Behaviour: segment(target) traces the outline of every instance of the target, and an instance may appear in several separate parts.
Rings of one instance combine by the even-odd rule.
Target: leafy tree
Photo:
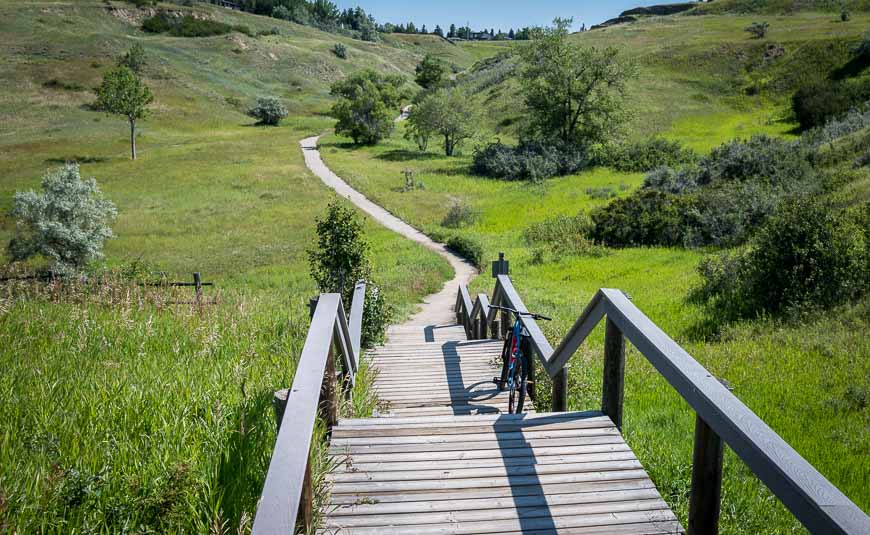
[[[284,3],[275,6],[271,13],[272,17],[293,22],[300,24],[310,24],[311,20],[311,14],[308,7],[308,2],[305,0],[289,0]]]
[[[332,114],[338,121],[335,128],[336,134],[349,136],[357,143],[373,144],[390,135],[394,127],[394,116],[401,99],[400,89],[405,80],[399,75],[382,75],[371,69],[366,69],[355,74],[344,80],[334,83],[331,88],[331,95],[339,97],[339,101],[332,107]]]
[[[436,35],[443,38],[444,36],[443,30],[442,30],[440,26],[436,25],[436,26],[432,33],[435,35]]]
[[[443,62],[428,53],[417,66],[415,70],[416,74],[415,81],[422,87],[427,89],[436,86],[440,84],[445,75],[447,70]]]
[[[627,81],[636,75],[636,65],[621,57],[615,48],[581,47],[570,42],[567,35],[571,20],[556,18],[552,28],[537,29],[532,32],[532,42],[521,49],[522,69],[521,74],[522,90],[530,115],[532,132],[545,139],[557,139],[563,143],[588,145],[604,141],[625,120],[624,101]]]
[[[147,115],[147,107],[153,100],[153,95],[149,88],[142,83],[132,70],[124,66],[119,66],[107,73],[100,87],[96,89],[96,107],[110,114],[121,115],[127,118],[130,128],[131,155],[134,161],[136,158],[135,125],[137,120],[143,118]]]
[[[315,0],[309,3],[309,10],[314,21],[321,27],[328,27],[333,25],[338,21],[340,14],[339,10],[336,4],[329,0]]]
[[[515,34],[513,29],[511,28],[508,33],[508,37],[509,39],[513,39],[515,38]]]
[[[90,261],[101,257],[104,241],[114,236],[108,224],[117,214],[114,204],[103,196],[94,178],[82,180],[78,164],[68,164],[57,171],[47,173],[42,180],[42,194],[32,191],[16,192],[11,215],[17,223],[15,236],[8,245],[10,256],[17,261],[40,255],[52,259],[54,263],[54,269],[62,273],[76,272]]]
[[[128,51],[117,59],[117,65],[129,68],[132,71],[137,75],[141,75],[143,70],[147,63],[144,48],[141,44],[135,43]]]
[[[425,24],[423,24],[422,29],[421,27],[420,33],[425,35],[428,34],[428,31]]]
[[[368,257],[369,247],[364,235],[362,226],[353,210],[334,201],[328,205],[325,216],[316,220],[317,246],[308,251],[311,276],[317,284],[320,291],[324,293],[340,293],[347,313],[351,306],[355,284],[359,281],[367,281],[362,332],[362,343],[364,347],[369,347],[383,337],[385,326],[389,324],[393,311],[385,302],[383,294],[371,280],[371,266]]]
[[[480,112],[468,94],[458,89],[452,88],[442,88],[425,97],[421,102],[412,108],[408,120],[410,135],[416,138],[427,138],[432,135],[441,135],[444,139],[444,148],[446,156],[453,156],[456,147],[476,134],[480,119]]]
[[[247,115],[258,120],[258,124],[264,125],[275,126],[279,124],[281,120],[288,116],[288,110],[278,98],[270,96],[266,96],[257,98],[255,106],[248,110]]]
[[[448,38],[455,38],[456,36],[456,28],[455,24],[451,24],[447,35]]]

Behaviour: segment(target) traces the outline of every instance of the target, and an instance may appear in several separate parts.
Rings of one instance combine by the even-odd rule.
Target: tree
[[[532,134],[542,139],[554,139],[569,145],[588,145],[605,141],[625,120],[624,101],[627,81],[636,75],[636,66],[621,57],[615,48],[582,47],[568,41],[568,29],[572,20],[556,18],[552,28],[536,29],[532,32],[532,42],[520,50],[522,63],[521,80],[525,103],[529,111]]]
[[[147,63],[144,48],[141,44],[135,43],[127,52],[119,57],[116,62],[117,66],[123,66],[128,68],[137,75],[141,75],[143,70]]]
[[[455,38],[456,36],[456,28],[455,24],[451,24],[449,30],[447,37],[450,38]]]
[[[447,70],[444,64],[439,59],[427,54],[417,66],[415,70],[416,74],[415,81],[422,87],[427,89],[436,86],[442,82]]]
[[[147,107],[153,100],[153,95],[148,87],[144,85],[131,69],[124,66],[119,66],[107,73],[100,87],[96,89],[97,100],[95,106],[109,114],[121,115],[127,118],[130,128],[131,155],[134,161],[136,158],[135,125],[137,120],[145,117],[148,111]]]
[[[255,106],[248,110],[247,115],[258,120],[258,124],[262,125],[277,126],[281,120],[288,116],[288,110],[278,98],[270,96],[258,97]]]
[[[444,36],[444,34],[442,29],[440,26],[436,25],[436,26],[432,33],[435,35],[436,35],[443,38]]]
[[[328,27],[333,25],[338,21],[340,14],[338,7],[331,0],[314,0],[308,4],[311,15],[316,23],[322,27]]]
[[[336,202],[328,204],[326,215],[316,220],[317,246],[308,251],[311,276],[317,284],[321,293],[340,293],[346,313],[349,312],[356,283],[360,281],[367,281],[362,327],[362,347],[370,347],[383,337],[385,327],[389,324],[393,313],[392,308],[386,304],[383,294],[371,279],[372,270],[368,256],[369,247],[364,235],[362,226],[353,210]]]
[[[508,33],[508,38],[512,40],[515,38],[515,34],[513,29],[511,28]]]
[[[480,119],[478,109],[468,94],[456,88],[441,88],[422,99],[419,103],[412,108],[408,120],[408,136],[416,140],[424,140],[426,145],[430,135],[441,135],[444,139],[444,151],[447,156],[453,156],[456,148],[464,141],[472,137],[476,134]],[[419,141],[417,146],[422,146]]]
[[[421,29],[420,28],[420,33],[425,35],[428,34],[427,28],[425,24],[424,23]]]
[[[42,194],[33,191],[15,192],[11,216],[16,220],[16,233],[8,246],[10,256],[17,261],[40,255],[52,259],[55,269],[63,274],[77,271],[93,260],[101,257],[105,240],[114,237],[109,223],[117,214],[114,204],[103,196],[94,178],[82,181],[78,164],[68,164],[57,171],[47,173],[42,180]]]
[[[390,135],[394,127],[394,116],[401,99],[400,89],[404,83],[404,79],[399,75],[382,75],[371,69],[366,69],[332,85],[330,94],[340,99],[332,108],[332,114],[338,121],[335,128],[336,134],[349,136],[357,143],[373,144]]]

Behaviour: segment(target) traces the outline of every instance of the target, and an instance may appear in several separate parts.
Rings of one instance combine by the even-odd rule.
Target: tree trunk
[[[453,145],[451,142],[450,137],[449,135],[445,135],[445,152],[446,156],[452,156],[453,154]]]
[[[132,160],[136,160],[136,155],[135,132],[135,120],[131,118],[129,120],[130,128],[130,132],[131,152]]]

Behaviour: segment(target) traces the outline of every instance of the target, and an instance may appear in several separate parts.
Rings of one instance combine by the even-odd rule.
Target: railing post
[[[314,495],[312,485],[310,457],[311,453],[309,449],[308,461],[306,465],[302,487],[302,490],[297,518],[297,522],[300,526],[302,534],[311,532],[314,525]]]
[[[494,319],[489,325],[489,335],[491,339],[496,340],[500,339],[500,321],[498,315],[495,315]]]
[[[625,358],[625,346],[624,337],[618,326],[608,317],[606,321],[602,405],[602,412],[609,416],[618,429],[622,431],[623,415],[624,380]]]
[[[566,412],[568,409],[567,395],[568,387],[568,369],[567,366],[561,369],[552,379],[552,412]]]
[[[475,317],[472,321],[472,339],[478,340],[482,338],[481,333],[481,322],[479,317]]]
[[[510,324],[509,320],[508,313],[504,311],[500,311],[500,317],[499,324],[501,332],[500,339],[506,339],[507,333],[510,328]]]
[[[689,535],[709,534],[714,535],[718,534],[723,464],[723,444],[721,438],[707,424],[701,417],[696,415],[696,425],[694,439],[693,468],[691,493],[690,498],[688,531]]]

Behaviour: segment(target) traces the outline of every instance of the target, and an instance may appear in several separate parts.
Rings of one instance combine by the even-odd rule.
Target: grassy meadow
[[[339,136],[326,136],[320,141],[324,160],[339,174],[375,201],[432,235],[461,234],[480,240],[490,260],[503,251],[511,262],[512,279],[531,310],[554,316],[555,321],[542,325],[552,343],[558,343],[599,287],[619,288],[716,376],[728,381],[737,396],[864,510],[870,510],[870,414],[866,402],[870,373],[870,347],[862,334],[868,327],[868,300],[791,320],[761,319],[728,325],[716,323],[703,307],[689,300],[690,291],[700,283],[695,266],[710,251],[675,248],[623,248],[583,255],[536,251],[522,239],[525,228],[555,215],[572,215],[609,202],[600,193],[603,188],[609,196],[625,196],[640,185],[643,175],[598,168],[536,184],[490,180],[469,175],[472,147],[496,138],[515,140],[522,108],[515,80],[494,73],[467,81],[485,110],[487,129],[453,158],[444,157],[435,138],[425,154],[402,137],[402,126],[391,138],[374,147],[355,147]],[[796,135],[787,100],[803,69],[821,69],[840,60],[867,25],[867,14],[855,13],[850,23],[841,23],[833,13],[802,12],[768,17],[772,32],[760,43],[743,31],[754,15],[654,17],[642,22],[573,36],[580,43],[619,46],[639,62],[640,74],[628,93],[635,114],[625,130],[628,139],[642,139],[653,134],[680,141],[702,153],[728,140],[762,133],[790,138]],[[695,414],[636,350],[628,348],[625,407],[625,437],[685,526],[687,520]],[[726,454],[721,527],[723,533],[791,533],[805,530],[731,451]],[[575,410],[597,408],[601,394],[603,331],[601,326],[570,363],[569,406]],[[480,215],[476,221],[459,229],[448,229],[442,225],[452,203],[462,202]],[[850,161],[837,171],[859,175],[840,194],[847,203],[864,198],[865,171],[852,171]],[[411,170],[424,189],[403,192],[403,170]],[[472,284],[472,293],[491,293],[494,281],[483,275]],[[785,52],[774,61],[764,58],[769,43],[779,44]],[[548,405],[548,388],[543,388],[542,403]]]
[[[205,294],[219,300],[202,312],[167,301],[189,301],[191,292],[145,291],[126,280],[112,277],[100,286],[62,289],[0,284],[0,484],[0,533],[244,533],[249,528],[275,439],[270,392],[290,385],[307,327],[307,299],[317,292],[308,272],[306,250],[314,240],[314,220],[336,196],[305,169],[298,140],[330,128],[328,83],[364,66],[410,75],[421,56],[417,47],[364,43],[301,26],[199,4],[193,9],[229,23],[247,25],[254,34],[277,27],[280,34],[255,37],[240,34],[194,39],[144,34],[135,25],[143,15],[125,2],[6,2],[0,8],[0,241],[5,246],[15,228],[8,216],[14,191],[38,187],[43,172],[69,161],[80,162],[83,176],[93,176],[120,211],[101,268],[122,272],[139,263],[174,280],[189,280],[193,270],[217,286]],[[401,318],[452,274],[449,265],[439,257],[365,219],[375,276]],[[131,44],[142,43],[148,57],[143,79],[156,95],[151,115],[138,123],[139,160],[130,162],[126,121],[89,110],[94,85]],[[292,115],[277,128],[259,127],[243,113],[258,95],[282,97]],[[363,379],[355,408],[360,416],[372,407]],[[336,41],[348,46],[350,60],[342,61],[330,52]]]

